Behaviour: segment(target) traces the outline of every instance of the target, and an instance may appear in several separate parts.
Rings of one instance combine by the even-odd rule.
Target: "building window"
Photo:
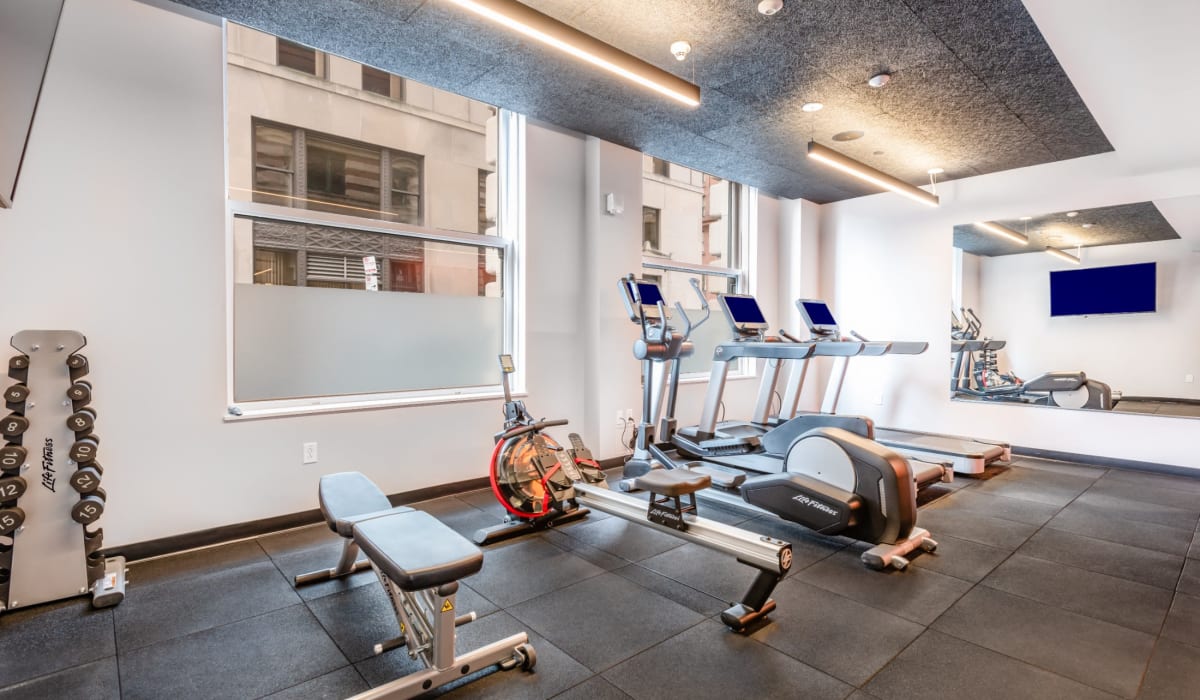
[[[750,227],[751,218],[746,203],[754,200],[748,187],[675,164],[659,165],[659,159],[646,157],[643,182],[643,277],[659,282],[668,303],[681,302],[689,313],[699,313],[701,304],[689,282],[689,278],[697,278],[714,314],[720,314],[716,302],[718,294],[744,292],[750,288],[749,267],[745,263],[753,231]],[[727,324],[706,323],[694,333],[695,354],[683,361],[681,372],[703,377],[708,371],[715,345],[730,340]],[[738,372],[751,372],[750,363],[742,363]],[[672,171],[674,177],[663,179],[661,174]]]
[[[423,160],[421,156],[337,138],[293,127],[255,122],[254,127],[254,182],[253,201],[391,221],[418,226],[422,225],[422,182]],[[304,161],[303,177],[296,177],[294,165]]]
[[[643,206],[643,250],[658,252],[660,249],[659,224],[661,210],[656,208]]]
[[[279,38],[276,43],[276,60],[278,65],[319,77],[324,77],[324,53],[294,42]]]
[[[229,401],[246,415],[316,410],[322,406],[441,400],[497,391],[496,355],[509,352],[521,359],[514,291],[515,206],[494,200],[499,190],[513,203],[520,201],[522,118],[470,100],[464,120],[462,100],[434,100],[431,87],[227,22],[229,57],[226,68],[231,269],[233,288],[230,298],[232,360]],[[274,47],[279,69],[254,59]],[[330,80],[327,62],[333,63],[337,80]]]
[[[651,163],[651,173],[663,177],[669,177],[670,171],[669,169],[670,165],[666,160],[654,157],[650,157]]]
[[[400,77],[367,65],[361,65],[362,90],[397,100],[404,100],[404,80]]]

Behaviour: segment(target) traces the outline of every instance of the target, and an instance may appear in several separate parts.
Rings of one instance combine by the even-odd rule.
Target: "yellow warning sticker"
[[[451,601],[447,598],[441,608],[441,612],[445,613],[446,612],[454,611],[454,607]]]

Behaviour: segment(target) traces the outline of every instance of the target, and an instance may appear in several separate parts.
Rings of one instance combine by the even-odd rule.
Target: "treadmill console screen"
[[[731,326],[737,332],[746,331],[767,330],[768,324],[755,298],[750,295],[725,294],[720,297],[724,311]]]
[[[815,301],[803,301],[802,306],[810,326],[836,326],[837,323],[825,302]]]

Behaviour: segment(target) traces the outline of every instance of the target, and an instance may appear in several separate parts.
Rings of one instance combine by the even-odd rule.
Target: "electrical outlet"
[[[1185,383],[1193,383],[1194,381],[1194,375],[1192,374],[1186,374],[1184,380]]]
[[[318,443],[314,442],[309,442],[307,443],[303,443],[303,464],[312,464],[318,462]]]
[[[883,397],[883,393],[877,393],[874,397],[874,405],[878,405],[880,406],[884,404]]]
[[[621,427],[625,425],[625,421],[623,411],[619,409],[616,413],[616,423],[617,427]]]
[[[625,421],[628,422],[633,420],[633,408],[626,408],[624,415]]]

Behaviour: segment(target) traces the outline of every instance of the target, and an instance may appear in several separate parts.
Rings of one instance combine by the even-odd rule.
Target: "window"
[[[496,354],[519,351],[514,302],[514,209],[504,202],[519,201],[521,117],[463,98],[433,101],[433,89],[394,75],[228,22],[227,86],[232,328],[229,399],[245,416],[316,410],[312,407],[439,400],[497,390]],[[283,70],[252,60],[273,48]]]
[[[404,99],[404,81],[400,77],[367,65],[361,65],[362,90],[398,100]]]
[[[715,317],[722,314],[716,302],[718,294],[750,290],[749,266],[745,264],[752,234],[750,210],[746,203],[754,201],[750,188],[674,164],[661,167],[655,159],[646,157],[644,161],[643,196],[643,277],[660,283],[668,303],[681,302],[690,315],[700,314],[701,305],[689,283],[689,278],[697,278]],[[729,327],[718,318],[712,318],[692,336],[697,351],[682,363],[680,371],[698,376],[709,371],[715,345],[730,339]],[[738,371],[750,372],[751,363],[744,362]],[[660,177],[665,171],[672,174],[667,180]]]
[[[253,201],[380,219],[422,226],[422,180],[423,160],[421,156],[359,143],[297,128],[256,122],[254,126],[254,182]],[[295,162],[305,162],[303,177],[296,177]]]
[[[669,163],[663,159],[651,157],[651,172],[655,175],[663,177],[669,177],[670,173],[669,168]]]
[[[643,249],[649,251],[660,252],[659,222],[661,211],[660,209],[643,206]]]
[[[319,77],[324,76],[324,53],[296,43],[280,38],[276,44],[276,61],[278,65]]]

